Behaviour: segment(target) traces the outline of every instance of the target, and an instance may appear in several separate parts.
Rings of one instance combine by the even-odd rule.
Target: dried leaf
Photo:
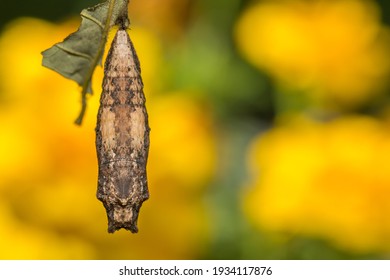
[[[71,34],[61,42],[42,52],[43,58],[42,65],[55,71],[67,78],[76,81],[82,88],[83,108],[79,118],[76,122],[80,124],[85,110],[85,95],[92,92],[91,81],[94,70],[101,61],[108,32],[112,26],[119,23],[127,28],[127,12],[128,0],[109,0],[93,7],[82,10],[81,15],[82,19],[80,27],[76,32]]]

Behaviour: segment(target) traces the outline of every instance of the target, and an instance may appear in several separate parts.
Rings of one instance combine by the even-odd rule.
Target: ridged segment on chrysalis
[[[149,146],[149,132],[148,117],[145,105],[145,99],[139,61],[133,45],[127,32],[124,28],[120,28],[117,32],[110,48],[105,64],[104,70],[103,89],[100,101],[100,107],[98,113],[96,131],[96,144],[99,168],[97,198],[101,201],[106,209],[108,218],[108,232],[112,233],[122,228],[129,230],[133,233],[138,232],[137,223],[139,212],[143,202],[149,198],[146,170]]]

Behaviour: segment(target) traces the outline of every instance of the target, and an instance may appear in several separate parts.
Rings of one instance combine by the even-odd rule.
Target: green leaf
[[[82,108],[79,116],[75,122],[80,125],[86,109],[86,94],[92,93],[92,77],[94,70],[98,64],[101,64],[102,57],[110,28],[116,24],[120,24],[125,27],[129,26],[127,14],[128,0],[109,0],[93,7],[82,10],[81,15],[82,19],[80,27],[76,32],[71,34],[61,42],[42,52],[43,58],[42,65],[57,72],[63,76],[76,82],[82,87]]]

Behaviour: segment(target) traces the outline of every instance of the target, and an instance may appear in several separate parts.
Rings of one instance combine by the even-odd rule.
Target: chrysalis
[[[133,233],[138,232],[137,221],[141,205],[149,196],[146,172],[149,144],[149,134],[148,117],[145,105],[145,97],[143,91],[143,83],[140,74],[140,64],[133,45],[125,28],[120,28],[117,32],[111,46],[105,63],[104,72],[103,87],[97,119],[96,136],[96,144],[99,168],[97,198],[101,201],[106,209],[108,218],[108,232],[112,233],[122,228],[129,230]]]

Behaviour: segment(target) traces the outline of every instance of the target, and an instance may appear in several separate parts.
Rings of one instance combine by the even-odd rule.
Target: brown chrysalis
[[[96,136],[96,144],[99,168],[97,198],[102,202],[107,212],[108,220],[108,232],[112,233],[122,228],[129,230],[133,233],[138,232],[137,221],[141,205],[149,196],[146,172],[149,144],[149,134],[148,117],[145,105],[145,99],[139,61],[133,45],[126,30],[122,27],[117,32],[111,46],[105,63],[104,72],[103,87],[97,119]]]

